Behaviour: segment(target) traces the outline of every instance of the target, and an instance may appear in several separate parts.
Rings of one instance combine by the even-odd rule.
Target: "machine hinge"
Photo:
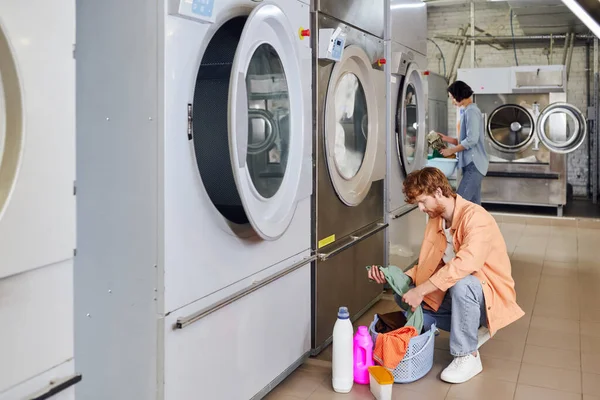
[[[596,107],[592,106],[587,108],[587,117],[588,121],[595,121],[596,119]]]
[[[77,249],[74,249],[73,252],[73,256],[76,257],[77,253]]]
[[[192,104],[188,104],[187,107],[187,114],[188,112],[187,121],[187,132],[188,140],[192,140],[193,138],[193,123],[192,108]]]
[[[75,42],[72,46],[72,55],[73,59],[76,59],[76,46]]]
[[[77,192],[77,190],[76,181],[73,181],[73,195],[76,196]]]

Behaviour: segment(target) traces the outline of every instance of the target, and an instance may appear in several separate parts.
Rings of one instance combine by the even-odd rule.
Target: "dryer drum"
[[[241,50],[238,48],[248,17],[236,17],[226,22],[215,32],[204,53],[199,67],[194,94],[192,135],[198,170],[204,187],[210,199],[220,213],[229,221],[236,224],[248,224],[249,220],[237,186],[231,159],[230,128],[230,105],[230,94],[232,70],[236,55]],[[263,43],[254,50],[246,71],[246,80],[248,116],[248,136],[245,154],[246,159],[245,168],[257,196],[268,199],[274,196],[281,186],[287,165],[290,139],[290,113],[289,89],[281,59],[275,48],[268,43]]]
[[[204,186],[211,200],[219,212],[230,221],[237,224],[245,224],[249,222],[241,201],[234,178],[230,157],[228,130],[228,109],[230,78],[232,66],[238,45],[247,17],[237,17],[228,21],[216,32],[205,50],[198,72],[194,94],[193,121],[193,141],[198,169]]]
[[[516,152],[529,144],[533,138],[534,134],[534,122],[531,113],[523,107],[515,104],[507,104],[499,107],[492,112],[488,120],[487,128],[487,132],[492,144],[499,150],[506,152]]]

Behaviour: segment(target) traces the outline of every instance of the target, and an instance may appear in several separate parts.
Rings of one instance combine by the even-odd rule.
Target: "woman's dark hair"
[[[450,85],[447,90],[458,103],[466,99],[471,97],[473,95],[473,91],[470,86],[468,86],[465,82],[461,81],[456,81]]]

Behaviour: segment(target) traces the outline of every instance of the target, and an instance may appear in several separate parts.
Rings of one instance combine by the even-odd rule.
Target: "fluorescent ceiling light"
[[[394,4],[389,7],[392,9],[399,9],[416,8],[420,8],[425,6],[425,3],[421,2],[420,3],[416,3],[400,4]]]
[[[574,14],[592,31],[595,36],[600,38],[600,26],[598,21],[594,20],[582,6],[575,0],[561,0],[571,11]]]

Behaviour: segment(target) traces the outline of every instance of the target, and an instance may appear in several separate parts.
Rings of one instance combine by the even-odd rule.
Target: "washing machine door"
[[[411,63],[408,68],[399,98],[396,113],[396,122],[397,128],[396,141],[397,155],[405,174],[408,174],[413,171],[422,168],[424,163],[426,144],[426,133],[427,101],[425,85],[425,81],[417,64]]]
[[[529,146],[534,138],[535,130],[535,126],[534,119],[531,112],[522,106],[514,104],[506,104],[500,106],[493,111],[490,115],[487,122],[487,132],[491,145],[498,150],[507,153],[516,153]]]
[[[15,184],[18,166],[20,160],[23,140],[23,115],[21,91],[16,65],[12,56],[8,41],[0,29],[0,220],[1,220]]]
[[[236,187],[248,221],[259,236],[266,240],[276,240],[286,231],[292,220],[298,201],[310,196],[312,191],[311,174],[306,171],[305,159],[310,150],[306,145],[305,135],[310,135],[311,129],[307,122],[303,91],[300,78],[300,57],[297,42],[298,32],[292,30],[292,24],[280,8],[272,4],[261,4],[252,11],[244,26],[231,67],[228,108],[228,127],[230,160]]]
[[[345,48],[342,59],[334,67],[330,77],[325,104],[324,138],[327,168],[334,188],[341,201],[348,206],[355,206],[361,203],[367,195],[373,182],[382,179],[380,164],[385,162],[385,156],[380,154],[380,143],[386,139],[382,136],[385,132],[379,121],[379,107],[385,107],[385,104],[378,104],[376,80],[378,76],[365,52],[358,46],[351,45]]]
[[[568,103],[558,102],[549,105],[543,109],[538,118],[537,122],[539,139],[551,152],[562,154],[568,154],[578,149],[585,140],[587,133],[587,129],[586,118],[578,108]]]

